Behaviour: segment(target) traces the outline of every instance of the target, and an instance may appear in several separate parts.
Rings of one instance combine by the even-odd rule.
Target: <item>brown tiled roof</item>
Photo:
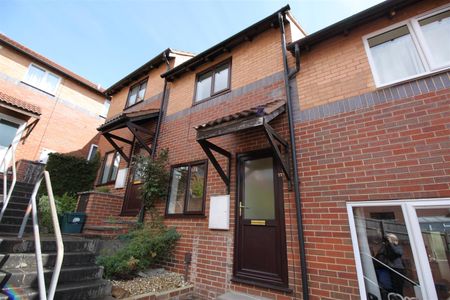
[[[278,99],[249,109],[243,110],[239,112],[222,117],[216,119],[200,125],[193,127],[197,130],[206,128],[218,125],[227,122],[246,118],[252,116],[264,116],[269,115],[286,104],[286,101],[283,99]]]
[[[97,130],[102,131],[113,125],[121,123],[124,123],[133,118],[135,118],[148,115],[149,117],[153,117],[153,116],[158,114],[159,113],[159,109],[141,109],[143,110],[131,111],[127,112],[125,111],[113,116],[107,120],[106,120],[104,124],[97,128]]]
[[[13,40],[1,33],[0,34],[0,41],[21,52],[31,57],[37,61],[49,67],[62,73],[68,77],[97,92],[98,93],[102,94],[105,90],[94,83],[78,75],[64,67],[54,62],[40,54],[17,42]]]
[[[12,106],[23,110],[29,112],[38,116],[41,115],[41,111],[40,107],[37,106],[26,102],[17,98],[0,91],[0,102],[2,102]]]

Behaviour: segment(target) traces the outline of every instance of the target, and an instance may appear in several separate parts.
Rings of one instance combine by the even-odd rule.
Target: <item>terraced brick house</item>
[[[98,176],[98,185],[108,185],[112,193],[93,192],[81,195],[79,205],[92,221],[86,232],[113,234],[117,226],[106,221],[112,218],[124,222],[135,220],[140,210],[138,187],[141,182],[130,168],[134,153],[156,155],[160,149],[168,148],[171,167],[169,196],[156,204],[167,225],[176,227],[182,236],[173,259],[166,267],[181,274],[186,271],[199,299],[326,299],[447,299],[449,295],[450,150],[449,7],[448,1],[388,0],[308,36],[290,14],[288,6],[195,56],[167,50],[107,90],[112,97],[112,109],[105,124],[98,127],[105,139],[100,148],[105,158]]]
[[[18,164],[18,181],[24,181],[31,180],[36,170],[40,168],[40,163],[45,163],[50,152],[70,153],[87,158],[94,155],[97,148],[98,135],[95,128],[103,123],[109,102],[105,98],[101,87],[76,74],[4,35],[0,35],[0,160],[4,157],[10,144],[16,145],[16,160]]]

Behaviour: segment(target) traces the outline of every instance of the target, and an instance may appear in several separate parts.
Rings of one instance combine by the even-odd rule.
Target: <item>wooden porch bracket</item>
[[[129,157],[123,152],[122,148],[117,145],[110,133],[104,133],[103,135],[105,138],[113,147],[125,160],[128,163],[130,163],[130,157]]]
[[[264,127],[264,131],[274,153],[275,157],[280,164],[285,175],[288,181],[289,191],[292,187],[292,182],[291,177],[289,161],[289,149],[287,141],[282,138],[268,123],[264,122],[263,127]],[[284,149],[285,153],[285,159],[280,151],[279,145],[277,145],[277,141]]]
[[[26,143],[25,142],[25,141],[31,133],[36,126],[40,119],[38,118],[37,117],[34,121],[27,125],[25,129],[26,131],[25,135],[21,138],[22,144]]]
[[[149,130],[144,128],[131,122],[127,122],[126,125],[128,128],[130,130],[141,145],[151,156],[152,154],[152,149],[146,144],[144,140],[138,133],[140,131],[145,131]]]
[[[205,139],[201,139],[196,141],[198,142],[209,159],[227,187],[227,193],[230,194],[230,185],[231,179],[230,181],[231,171],[231,162],[232,154],[220,147],[210,142]],[[225,156],[227,159],[227,171],[226,174],[222,167],[217,160],[212,151],[214,151],[221,155]]]

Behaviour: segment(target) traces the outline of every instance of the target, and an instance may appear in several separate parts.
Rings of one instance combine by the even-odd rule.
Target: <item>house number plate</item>
[[[257,225],[264,226],[266,225],[266,221],[264,220],[251,220],[251,225]]]

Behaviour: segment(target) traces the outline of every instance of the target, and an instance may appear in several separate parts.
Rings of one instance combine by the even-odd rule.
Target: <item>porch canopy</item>
[[[28,120],[31,118],[35,119],[32,122],[28,123],[24,130],[24,134],[20,140],[25,140],[29,136],[31,132],[35,127],[40,119],[41,113],[41,108],[37,106],[22,100],[14,96],[8,94],[0,90],[0,108],[4,108],[11,111],[18,113]]]
[[[133,140],[129,140],[123,137],[111,133],[112,131],[127,128],[142,147],[150,154],[152,153],[152,149],[146,143],[152,135],[148,128],[143,127],[142,124],[147,122],[153,119],[157,120],[159,116],[159,109],[146,109],[142,110],[127,112],[123,112],[111,118],[98,128],[97,129],[114,148],[129,164],[131,157],[126,155],[116,142],[119,141],[131,145],[133,144]]]
[[[194,127],[197,131],[197,135],[196,139],[226,185],[229,193],[230,189],[231,160],[232,154],[224,149],[208,141],[208,139],[242,131],[248,129],[262,127],[266,136],[274,153],[275,158],[280,164],[284,173],[290,185],[291,180],[289,163],[288,142],[269,125],[268,123],[286,111],[286,100],[280,99],[264,104],[213,120],[203,124]],[[224,171],[212,151],[213,151],[227,158],[227,172]],[[284,150],[284,156],[280,151]]]

